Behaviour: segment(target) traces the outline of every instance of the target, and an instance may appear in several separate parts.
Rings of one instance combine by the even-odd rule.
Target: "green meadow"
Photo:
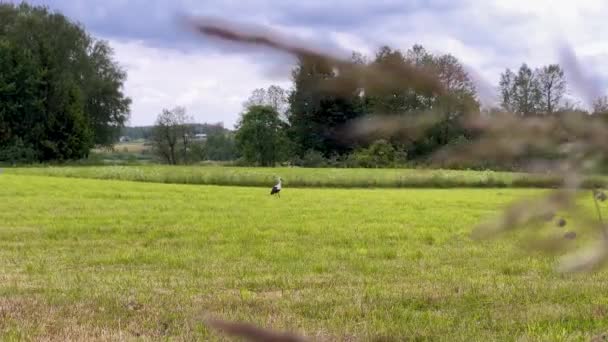
[[[281,198],[268,196],[269,187],[251,187],[153,183],[174,175],[205,180],[194,168],[154,168],[156,174],[146,169],[146,182],[41,176],[36,173],[88,178],[107,178],[106,168],[57,168],[6,170],[0,177],[0,340],[226,340],[203,323],[207,317],[249,322],[263,327],[296,332],[314,340],[353,341],[385,340],[516,341],[585,341],[608,331],[608,273],[565,275],[554,272],[555,258],[525,253],[512,237],[482,242],[469,238],[474,226],[517,199],[542,193],[543,189],[473,188],[450,189],[380,188],[356,189],[284,187]],[[269,180],[277,173],[290,181],[315,178],[284,169],[236,172],[227,168],[225,176]],[[352,177],[357,181],[360,170],[346,170],[319,177],[321,183]],[[378,181],[399,179],[400,170],[376,171]],[[577,227],[556,228],[556,235]],[[134,168],[126,179],[134,180]]]

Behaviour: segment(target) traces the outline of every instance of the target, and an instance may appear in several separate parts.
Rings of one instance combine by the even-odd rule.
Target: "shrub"
[[[39,158],[37,151],[32,147],[25,144],[21,139],[17,139],[14,145],[7,146],[0,148],[0,162],[5,162],[13,164],[18,163],[31,163],[37,161]]]
[[[324,157],[321,152],[313,150],[309,150],[305,154],[300,161],[300,165],[304,167],[322,167],[327,166],[327,161]]]
[[[406,161],[406,153],[396,150],[392,144],[386,140],[381,139],[374,142],[367,148],[359,149],[349,155],[346,162],[349,167],[379,168],[382,167],[395,167],[404,164]]]

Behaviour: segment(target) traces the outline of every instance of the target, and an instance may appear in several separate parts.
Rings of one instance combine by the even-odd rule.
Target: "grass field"
[[[145,143],[140,141],[133,142],[124,142],[118,143],[114,145],[114,152],[131,153],[141,153],[150,152],[151,148],[143,144]],[[99,148],[93,150],[93,152],[102,153],[110,152],[106,149]]]
[[[115,145],[113,151],[106,148],[98,148],[91,151],[89,158],[79,162],[89,165],[136,165],[152,163],[155,159],[150,146],[146,146],[143,142],[129,142],[125,143],[119,143]]]
[[[236,167],[142,165],[144,166],[63,167],[23,168],[6,169],[7,173],[27,175],[41,175],[98,179],[108,179],[181,184],[233,185],[244,186],[262,186],[266,187],[274,185],[277,176],[281,176],[288,187],[372,188],[423,188],[484,187],[520,187],[524,188],[535,187],[552,187],[559,186],[563,180],[554,176],[535,174],[483,171],[430,170],[406,169],[371,169],[291,168],[258,168]],[[587,180],[587,184],[607,184],[605,177],[594,177]]]
[[[534,341],[587,340],[608,330],[608,274],[604,272],[591,275],[561,275],[554,272],[552,258],[523,254],[511,240],[476,243],[468,237],[473,225],[513,200],[544,191],[528,189],[285,189],[280,199],[270,197],[266,188],[162,184],[2,174],[0,178],[0,340],[44,339],[53,340],[218,340],[222,338],[201,324],[206,316],[251,322],[265,327],[292,330],[317,339],[342,340],[369,340],[392,337],[396,340],[505,340]]]

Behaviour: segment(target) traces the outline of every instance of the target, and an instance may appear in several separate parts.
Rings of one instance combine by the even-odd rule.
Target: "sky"
[[[285,55],[270,51],[253,50],[220,43],[187,31],[176,19],[181,15],[208,16],[277,29],[292,38],[336,51],[356,51],[372,56],[378,47],[385,44],[405,51],[415,44],[420,44],[433,53],[451,53],[464,64],[475,82],[482,103],[490,105],[495,101],[496,87],[501,72],[506,68],[517,69],[524,61],[533,68],[560,61],[558,53],[560,44],[569,44],[601,92],[605,92],[608,82],[608,55],[608,27],[605,23],[608,1],[602,0],[381,0],[274,0],[29,0],[30,4],[45,5],[82,24],[94,37],[109,41],[115,52],[114,58],[128,73],[124,91],[133,100],[129,125],[150,125],[163,109],[184,106],[197,122],[223,122],[226,128],[232,128],[242,111],[242,104],[255,88],[265,88],[273,84],[291,88],[290,73],[294,61]],[[571,89],[572,96],[582,95]]]

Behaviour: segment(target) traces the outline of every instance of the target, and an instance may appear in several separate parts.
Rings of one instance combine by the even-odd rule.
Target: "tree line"
[[[608,97],[604,96],[595,100],[590,112],[582,108],[575,103],[564,99],[568,91],[567,83],[563,70],[559,64],[552,64],[533,70],[524,62],[516,73],[507,68],[500,76],[499,86],[500,98],[500,107],[495,111],[504,111],[524,116],[543,115],[576,111],[592,114],[605,114],[608,110]]]
[[[359,65],[370,65],[391,70],[407,64],[435,70],[450,93],[443,95],[415,92],[407,82],[362,89],[347,71],[339,70],[321,60],[300,60],[292,72],[292,89],[287,90],[275,85],[266,88],[255,89],[243,107],[234,136],[238,161],[250,165],[271,166],[280,163],[290,163],[296,165],[317,166],[331,160],[335,166],[343,165],[362,166],[385,166],[424,155],[438,147],[467,134],[456,120],[468,108],[479,108],[474,85],[462,66],[454,56],[448,54],[436,56],[429,53],[419,44],[404,52],[386,46],[381,48],[371,62],[362,54],[353,53],[352,60]],[[416,116],[425,110],[439,106],[451,115],[435,126],[430,135],[418,141],[384,140],[367,143],[349,141],[340,137],[340,129],[350,121],[374,114]],[[157,119],[156,147],[159,154],[171,144],[167,134],[162,134],[162,128],[167,126],[161,118],[167,114],[165,109]],[[175,131],[181,126],[178,113],[173,113]]]
[[[413,65],[437,76],[448,93],[440,95],[413,90],[406,82],[367,86],[362,89],[345,74],[328,65],[312,60],[300,60],[292,74],[292,88],[289,92],[274,86],[266,90],[256,89],[246,104],[237,127],[236,138],[241,158],[248,164],[268,166],[286,162],[298,165],[311,166],[331,165],[336,166],[382,167],[424,162],[432,153],[447,145],[462,143],[473,138],[475,133],[461,126],[459,118],[468,111],[481,111],[477,90],[464,66],[451,54],[432,55],[423,46],[416,44],[405,52],[386,46],[380,48],[371,60],[354,52],[352,60],[363,65],[398,69],[400,65]],[[507,69],[501,74],[498,88],[499,107],[482,109],[488,116],[506,112],[524,117],[586,111],[565,98],[568,93],[567,82],[562,67],[556,63],[532,69],[524,62],[516,72]],[[430,109],[443,113],[442,118],[423,135],[413,139],[380,139],[373,141],[354,141],[341,139],[340,129],[353,120],[378,115],[387,115],[413,119],[427,114]],[[590,114],[604,114],[608,112],[607,97],[602,97],[596,101]],[[340,91],[336,96],[336,86]]]
[[[475,133],[462,126],[459,119],[469,111],[483,111],[490,116],[505,113],[527,117],[538,115],[554,115],[576,111],[586,111],[567,99],[568,89],[564,71],[559,64],[551,64],[532,69],[524,62],[516,72],[507,68],[501,75],[497,87],[498,107],[481,109],[476,87],[469,74],[457,58],[450,54],[432,54],[418,43],[405,52],[387,46],[381,47],[371,59],[354,52],[351,61],[364,66],[398,70],[407,65],[419,68],[437,77],[447,92],[442,94],[414,90],[409,82],[361,86],[350,75],[323,61],[301,59],[292,71],[292,89],[284,89],[276,85],[255,89],[244,105],[234,134],[223,134],[223,143],[229,143],[234,153],[232,157],[247,165],[273,166],[279,163],[306,166],[385,167],[421,163],[439,149],[447,145],[465,143],[475,137]],[[377,139],[372,141],[360,141],[345,139],[341,130],[354,120],[379,115],[415,119],[428,114],[430,110],[442,112],[442,118],[423,134],[414,139],[406,138]],[[603,97],[596,101],[590,114],[602,114],[608,112],[608,99]],[[480,161],[481,166],[488,167],[487,163]],[[157,137],[157,146],[163,139]]]
[[[122,87],[127,75],[113,59],[113,51],[106,41],[95,39],[79,24],[71,21],[62,14],[49,11],[46,7],[22,4],[0,3],[0,162],[41,162],[61,160],[75,160],[87,157],[91,148],[97,145],[112,146],[129,116],[131,99],[123,94]]]

